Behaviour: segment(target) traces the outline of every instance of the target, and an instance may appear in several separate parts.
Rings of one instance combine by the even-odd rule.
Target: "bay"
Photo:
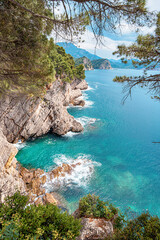
[[[76,158],[82,162],[81,167],[77,168],[73,174],[70,180],[63,183],[59,190],[68,202],[68,207],[72,213],[77,207],[79,199],[87,193],[93,193],[100,196],[104,200],[110,200],[123,211],[129,208],[131,213],[139,213],[145,210],[149,210],[152,214],[156,214],[160,216],[160,144],[153,144],[160,141],[160,102],[152,99],[150,94],[144,88],[136,87],[133,91],[132,98],[128,98],[123,105],[122,100],[124,94],[122,90],[123,85],[112,81],[116,75],[131,75],[138,76],[142,74],[143,70],[117,69],[112,70],[102,70],[86,71],[86,80],[89,85],[89,89],[83,92],[83,97],[86,101],[86,107],[68,107],[69,113],[82,123],[84,127],[84,132],[80,134],[75,134],[69,133],[62,137],[51,134],[44,136],[33,141],[29,141],[18,146],[21,148],[17,156],[17,160],[24,166],[30,168],[41,168],[47,171],[63,163],[74,163]]]

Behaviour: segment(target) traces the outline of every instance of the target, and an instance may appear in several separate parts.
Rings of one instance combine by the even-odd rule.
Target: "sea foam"
[[[19,150],[20,150],[26,146],[26,143],[21,141],[20,139],[18,142],[14,144],[15,147]]]
[[[55,155],[53,158],[53,162],[55,163],[57,167],[62,166],[62,164],[67,164],[71,166],[75,165],[74,166],[71,172],[69,173],[62,174],[58,177],[53,178],[52,181],[47,175],[47,180],[44,186],[46,189],[46,191],[54,191],[62,189],[64,190],[68,188],[82,187],[85,188],[88,186],[88,183],[92,177],[95,170],[95,166],[101,166],[101,164],[91,160],[91,156],[90,155],[86,155],[84,154],[80,155],[75,159],[66,156],[62,154],[58,154],[60,155]]]
[[[99,119],[87,117],[88,116],[82,116],[84,117],[76,118],[77,121],[81,123],[83,127],[87,127],[86,126],[94,124],[95,122],[99,120]]]

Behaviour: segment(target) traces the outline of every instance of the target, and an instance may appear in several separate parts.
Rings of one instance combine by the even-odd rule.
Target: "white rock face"
[[[17,166],[17,161],[15,157],[18,151],[12,143],[17,141],[20,139],[24,139],[26,140],[31,137],[37,137],[47,133],[50,131],[57,134],[61,135],[65,134],[70,131],[77,132],[83,131],[82,125],[73,118],[67,111],[66,106],[70,104],[73,100],[82,95],[80,88],[76,88],[77,85],[80,84],[81,80],[75,81],[74,87],[67,83],[62,83],[61,81],[57,80],[51,87],[47,92],[43,99],[39,98],[30,98],[26,96],[16,96],[14,95],[5,97],[0,99],[0,150],[0,200],[3,201],[5,197],[9,195],[13,195],[16,191],[20,191],[22,194],[26,193],[26,185],[19,173]],[[84,80],[82,80],[84,85]]]
[[[37,98],[29,98],[25,96],[15,96],[3,98],[0,102],[0,125],[3,132],[9,142],[15,142],[20,139],[27,139],[31,137],[37,137],[45,134],[51,131],[59,135],[63,135],[70,131],[77,132],[83,131],[82,125],[73,118],[67,111],[66,106],[75,99],[82,95],[80,88],[81,89],[88,86],[85,80],[79,80],[74,82],[74,86],[72,86],[68,83],[63,83],[57,80],[51,87],[47,92],[43,99]]]
[[[17,161],[15,158],[15,154],[16,155],[18,151],[13,144],[8,143],[7,139],[6,138],[3,134],[1,130],[0,131],[0,150],[1,148],[0,155],[0,200],[3,202],[6,196],[11,195],[12,195],[17,191],[19,191],[24,194],[26,192],[26,188],[25,184],[21,178],[19,177],[19,173],[16,169],[16,165]]]

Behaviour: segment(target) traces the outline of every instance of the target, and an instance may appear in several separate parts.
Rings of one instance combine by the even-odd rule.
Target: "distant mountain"
[[[110,64],[112,68],[130,69],[135,69],[135,68],[132,64],[132,60],[129,60],[127,64],[123,63],[119,58],[118,60],[112,59],[104,59],[96,55],[92,54],[84,49],[76,47],[74,44],[70,43],[62,42],[60,42],[56,44],[64,48],[66,52],[67,53],[71,55],[76,59],[82,58],[85,57],[92,61],[95,60],[102,60],[99,62],[92,63],[94,69],[100,69],[100,67],[104,68],[104,69],[110,69],[110,67],[108,68],[107,67],[107,61],[111,63]],[[105,60],[106,60],[106,65],[100,66],[97,64],[103,63],[101,62]],[[143,69],[144,67],[145,66],[140,66],[136,69]],[[134,60],[136,60],[135,58]],[[82,62],[82,59],[81,60]]]
[[[105,59],[98,59],[96,60],[92,60],[91,62],[94,69],[104,69],[104,70],[108,69],[112,69],[111,65],[109,60]]]
[[[97,59],[101,59],[102,58],[96,55],[92,54],[85,50],[77,47],[73,44],[72,43],[60,42],[56,44],[64,48],[66,52],[67,53],[74,57],[75,58],[80,58],[85,56],[86,57],[91,60]]]
[[[84,70],[94,70],[93,65],[92,67],[92,62],[90,61],[91,60],[86,57],[80,57],[82,58],[75,59],[75,65],[77,66],[81,64],[85,65],[84,66]]]

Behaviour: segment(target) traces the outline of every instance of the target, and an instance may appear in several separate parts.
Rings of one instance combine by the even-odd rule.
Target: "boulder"
[[[81,223],[83,227],[82,228],[80,232],[80,236],[75,239],[78,240],[100,240],[105,239],[113,234],[113,226],[111,221],[108,221],[104,219],[100,218],[82,218]]]
[[[76,87],[76,89],[85,90],[88,88],[88,85],[86,81],[85,80],[81,80],[81,81]]]
[[[41,184],[45,184],[47,179],[46,175],[43,175],[40,180],[41,180]]]
[[[23,167],[21,167],[20,170],[20,174],[22,177],[23,181],[27,184],[31,183],[31,182],[33,178],[33,172],[31,172],[27,169]]]
[[[72,104],[75,106],[82,106],[82,108],[85,104],[85,101],[81,99],[76,99],[72,101]]]
[[[57,201],[53,196],[51,193],[47,193],[43,196],[43,200],[45,204],[50,204],[57,205],[58,202]]]
[[[87,82],[83,79],[84,80],[79,79],[75,79],[71,84],[72,89],[76,89],[85,90],[89,87],[88,86]]]

